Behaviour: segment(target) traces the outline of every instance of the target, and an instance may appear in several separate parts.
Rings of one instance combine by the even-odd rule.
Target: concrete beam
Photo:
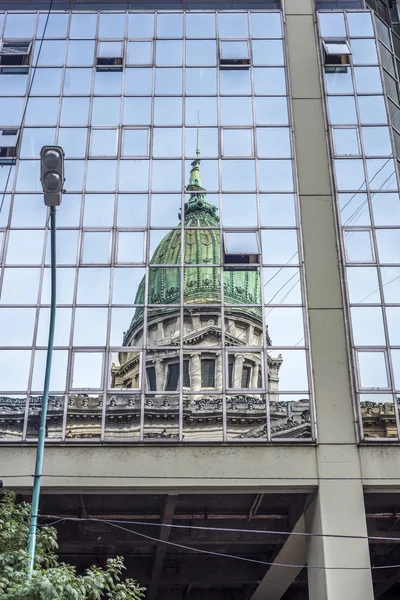
[[[301,515],[294,528],[292,534],[290,534],[282,548],[273,562],[280,564],[295,564],[300,566],[297,568],[289,567],[271,566],[253,594],[250,600],[280,600],[305,565],[307,560],[307,541],[305,536],[295,534],[305,532],[305,520],[304,515]]]
[[[164,562],[164,558],[168,548],[166,544],[160,543],[155,552],[153,567],[152,569],[151,582],[149,589],[146,595],[146,600],[154,600],[156,594],[157,588],[162,572]],[[161,521],[163,525],[160,532],[159,539],[162,542],[168,540],[170,533],[170,529],[169,525],[172,523],[176,505],[178,499],[178,495],[167,495],[162,512],[162,517]]]

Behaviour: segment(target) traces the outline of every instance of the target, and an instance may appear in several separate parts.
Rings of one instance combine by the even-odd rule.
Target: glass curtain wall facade
[[[59,144],[65,149],[66,191],[57,213],[57,316],[47,434],[53,440],[278,441],[282,439],[313,440],[314,432],[300,230],[283,23],[280,11],[75,13],[67,14],[19,13],[0,14],[0,177],[2,208],[0,213],[1,265],[0,294],[0,437],[7,442],[37,438],[45,364],[50,297],[50,242],[47,213],[41,192],[39,155],[42,145]]]
[[[400,222],[399,186],[392,133],[388,116],[391,101],[384,96],[385,69],[387,48],[380,43],[379,27],[371,13],[342,12],[330,13],[320,12],[318,16],[330,141],[333,164],[345,281],[352,351],[352,357],[358,416],[363,439],[398,439],[398,397],[400,386],[400,307],[399,302],[400,256],[399,252]]]

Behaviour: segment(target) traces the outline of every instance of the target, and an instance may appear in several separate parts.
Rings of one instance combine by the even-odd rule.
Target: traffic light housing
[[[60,205],[65,177],[64,176],[64,154],[63,149],[59,146],[44,146],[41,150],[41,181],[43,189],[45,205],[48,206],[56,206]]]

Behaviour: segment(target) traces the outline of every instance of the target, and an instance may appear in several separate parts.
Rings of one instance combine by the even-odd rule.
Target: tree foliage
[[[123,558],[119,557],[108,559],[105,569],[94,566],[88,568],[84,575],[78,575],[74,566],[60,562],[58,556],[57,530],[52,526],[37,527],[37,542],[33,576],[28,580],[28,560],[27,546],[31,506],[27,503],[17,504],[15,493],[6,491],[0,503],[0,599],[5,600],[141,600],[145,595],[145,588],[140,587],[136,581],[128,578],[121,580],[121,576],[125,568]]]

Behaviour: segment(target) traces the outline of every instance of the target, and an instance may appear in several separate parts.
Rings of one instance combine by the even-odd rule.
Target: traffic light
[[[45,205],[48,206],[60,206],[64,182],[64,153],[61,147],[57,146],[44,146],[41,150],[41,181],[43,189]]]

